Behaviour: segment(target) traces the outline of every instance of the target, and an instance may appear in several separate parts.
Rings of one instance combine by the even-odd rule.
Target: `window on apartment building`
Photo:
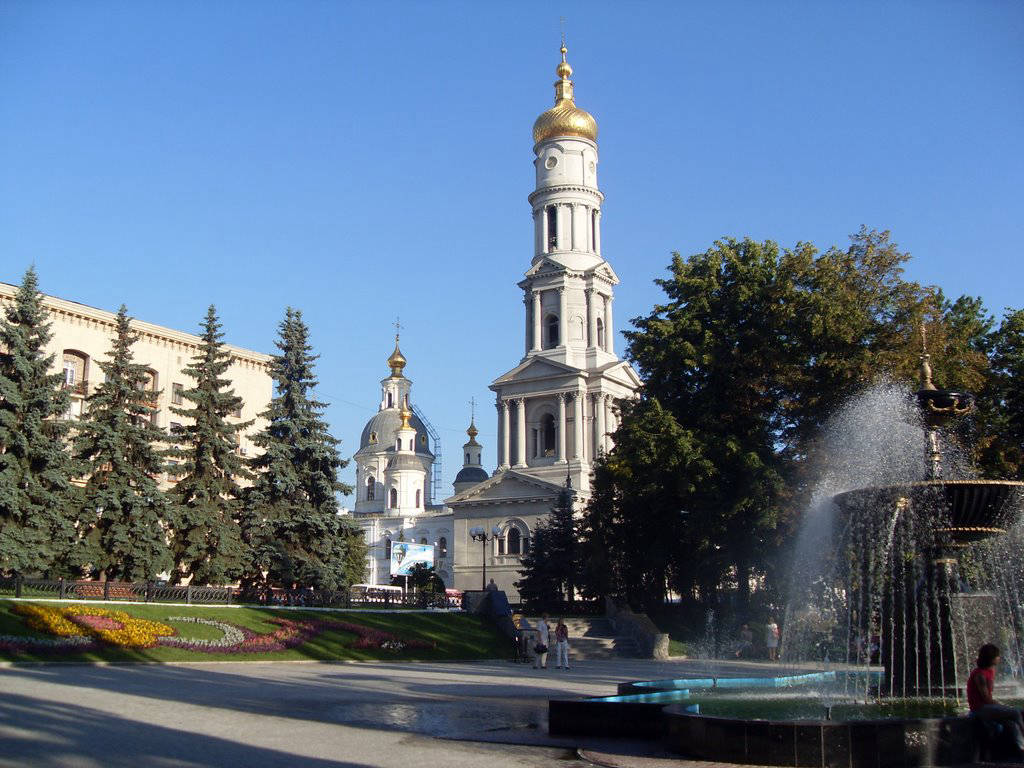
[[[181,405],[183,402],[183,394],[184,388],[182,384],[178,383],[174,383],[172,386],[172,404],[177,405]]]

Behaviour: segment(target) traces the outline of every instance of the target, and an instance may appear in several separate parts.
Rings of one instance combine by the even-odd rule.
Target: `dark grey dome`
[[[387,470],[412,470],[425,471],[423,459],[409,454],[397,454],[390,459],[387,465]]]
[[[489,476],[485,470],[480,467],[471,467],[464,467],[460,470],[455,479],[454,483],[468,483],[466,482],[478,483],[488,479]]]
[[[401,424],[401,417],[399,408],[387,408],[379,411],[368,421],[361,434],[359,451],[356,453],[383,453],[394,448],[395,433]],[[417,454],[430,457],[434,456],[429,446],[429,437],[425,426],[418,416],[413,414],[410,419],[410,425],[416,430],[415,449]],[[375,441],[371,442],[371,435],[375,435]]]

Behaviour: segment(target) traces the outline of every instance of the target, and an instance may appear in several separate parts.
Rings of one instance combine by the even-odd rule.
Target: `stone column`
[[[583,218],[585,211],[584,205],[573,203],[570,207],[572,223],[572,250],[579,251],[585,250],[585,237],[583,223]]]
[[[604,319],[605,331],[605,349],[610,353],[614,354],[614,335],[612,321],[612,296],[605,297],[604,309],[605,321]]]
[[[506,469],[510,466],[510,426],[509,403],[507,400],[500,400],[501,416],[501,449],[502,455],[500,464],[501,468]]]
[[[525,347],[524,354],[528,354],[531,349],[531,299],[528,291],[524,291],[524,295],[523,299],[525,324],[524,335],[524,345]]]
[[[560,346],[564,347],[568,347],[568,327],[567,290],[565,286],[558,287],[559,301],[559,337]]]
[[[571,212],[567,205],[561,204],[556,206],[558,245],[558,251],[570,250],[571,228]]]
[[[594,396],[595,416],[595,457],[603,453],[606,427],[605,420],[604,400],[605,398],[604,394],[599,393]]]
[[[585,395],[581,392],[577,390],[574,394],[574,458],[582,461],[584,457],[583,446],[584,448],[584,431],[583,427],[584,413],[583,400]]]
[[[592,348],[597,346],[597,332],[596,323],[597,319],[596,315],[594,299],[594,288],[587,288],[585,292],[586,294],[588,328],[588,340],[587,347]]]
[[[558,449],[557,461],[564,464],[567,460],[567,451],[566,430],[567,426],[566,411],[566,393],[558,393],[559,413],[558,440]]]
[[[515,402],[517,407],[517,448],[516,467],[524,467],[527,465],[526,456],[526,437],[525,398],[517,398]]]
[[[600,225],[601,221],[601,210],[596,208],[595,212],[594,233],[594,242],[593,249],[596,254],[601,255],[601,250]]]
[[[532,292],[533,304],[533,333],[531,350],[538,351],[541,349],[541,333],[542,329],[541,312],[541,290],[534,289]]]

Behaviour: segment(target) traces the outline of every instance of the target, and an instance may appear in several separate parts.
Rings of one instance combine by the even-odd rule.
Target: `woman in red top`
[[[1000,660],[1000,650],[996,645],[986,644],[979,649],[977,665],[968,678],[967,687],[967,695],[970,712],[973,716],[988,720],[998,721],[1007,728],[1014,739],[1018,749],[1024,754],[1024,723],[1020,710],[1002,705],[993,698],[995,669]]]

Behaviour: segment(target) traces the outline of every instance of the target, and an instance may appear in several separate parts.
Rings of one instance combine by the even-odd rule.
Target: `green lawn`
[[[374,660],[462,660],[503,658],[510,654],[509,641],[499,634],[493,626],[479,617],[452,613],[405,613],[377,614],[354,612],[275,611],[243,607],[176,607],[157,605],[128,605],[92,603],[94,607],[125,612],[133,616],[171,624],[182,638],[213,639],[221,637],[221,630],[208,625],[167,621],[171,617],[194,616],[245,627],[259,634],[268,634],[279,628],[267,619],[276,616],[288,619],[334,619],[390,633],[403,641],[429,642],[430,648],[405,648],[398,650],[350,647],[357,635],[336,629],[324,631],[298,647],[278,651],[242,653],[206,652],[162,646],[145,649],[126,649],[110,646],[87,652],[15,652],[0,646],[0,661],[177,661]],[[16,602],[0,599],[0,635],[33,635],[37,633],[27,627],[23,617],[10,612]],[[66,605],[59,603],[46,603],[50,606]]]

